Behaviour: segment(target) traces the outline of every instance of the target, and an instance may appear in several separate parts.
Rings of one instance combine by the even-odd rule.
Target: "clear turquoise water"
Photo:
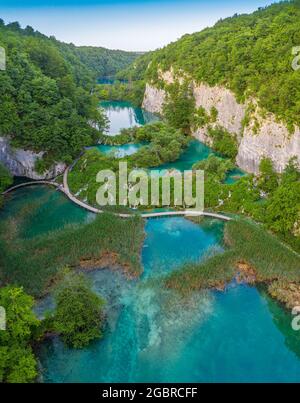
[[[30,214],[26,214],[24,220],[22,220],[21,235],[25,238],[37,236],[51,231],[59,229],[67,225],[71,225],[84,223],[94,218],[93,214],[89,213],[72,203],[59,192],[46,186],[33,186],[17,190],[9,195],[6,203],[4,209],[0,210],[0,223],[2,218],[13,217],[24,209],[30,210]]]
[[[89,275],[94,285],[94,290],[106,298],[108,321],[103,339],[92,343],[87,349],[77,350],[66,348],[58,338],[46,341],[40,349],[40,359],[44,369],[44,382],[234,382],[264,382],[283,382],[300,381],[300,344],[290,326],[290,317],[276,304],[255,288],[232,283],[225,292],[205,291],[195,293],[184,299],[173,291],[161,287],[160,276],[173,270],[181,263],[201,258],[209,248],[218,248],[221,253],[220,237],[222,233],[222,223],[215,221],[204,221],[203,227],[199,227],[183,218],[150,219],[145,227],[147,235],[142,254],[144,273],[138,281],[128,281],[119,273],[103,270],[95,271]]]
[[[213,150],[204,144],[197,140],[192,140],[189,144],[185,151],[183,152],[178,160],[160,166],[159,169],[176,169],[180,171],[190,170],[194,164],[198,161],[206,159],[210,154],[213,154]]]
[[[183,261],[187,259],[198,260],[209,247],[218,247],[223,224],[217,221],[207,221],[206,226],[200,228],[185,219],[176,217],[171,219],[154,219],[147,221],[146,228],[147,235],[142,253],[144,272],[141,279],[133,282],[126,281],[120,273],[113,273],[108,270],[95,272],[89,275],[93,281],[95,290],[106,297],[108,301],[108,322],[104,339],[95,343],[87,349],[80,351],[65,348],[57,338],[44,344],[40,353],[42,364],[46,368],[45,381],[50,382],[71,381],[138,381],[156,379],[165,379],[169,370],[178,371],[177,364],[178,356],[174,355],[172,343],[176,342],[177,336],[182,337],[181,344],[183,346],[187,335],[186,330],[204,315],[201,308],[208,309],[210,297],[207,293],[199,293],[186,301],[185,308],[179,313],[181,304],[176,293],[162,289],[158,277],[173,270]],[[160,359],[165,360],[165,367],[158,370],[161,365]],[[184,328],[190,322],[187,329]]]
[[[164,170],[168,170],[175,169],[181,172],[192,169],[192,166],[198,161],[206,159],[210,154],[214,154],[213,150],[204,144],[196,140],[192,140],[186,149],[181,155],[179,159],[173,162],[168,163],[155,168],[150,169],[150,171]],[[100,145],[94,146],[102,152],[109,155],[113,155],[119,158],[126,156],[131,155],[138,151],[141,147],[146,144],[138,143],[136,144],[126,144],[118,146]],[[229,184],[233,183],[241,177],[246,174],[238,168],[236,168],[228,174],[225,183]]]
[[[151,113],[143,109],[138,107],[134,107],[130,102],[122,101],[101,101],[100,105],[104,110],[110,122],[110,126],[107,134],[112,136],[118,134],[122,128],[129,128],[134,126],[138,126],[158,120],[159,118]]]
[[[135,108],[130,102],[118,101],[102,101],[100,104],[104,109],[110,121],[110,126],[108,134],[113,135],[117,134],[122,128],[144,125],[144,124],[159,120],[158,117],[140,108]],[[176,169],[180,171],[190,170],[196,162],[206,159],[209,155],[214,153],[212,149],[196,139],[191,141],[186,149],[176,161],[161,165],[159,169],[162,170]],[[115,153],[119,157],[123,157],[127,155],[131,155],[144,145],[140,143],[138,144],[127,144],[119,146],[97,145],[96,147],[101,151],[107,154]],[[237,168],[234,171],[230,172],[226,180],[228,184],[234,183],[237,179],[245,174],[244,172]],[[153,170],[157,170],[158,168],[153,168]]]
[[[187,170],[191,170],[193,165],[197,162],[206,159],[210,155],[215,153],[212,149],[204,144],[197,140],[192,140],[189,144],[185,151],[181,154],[178,160],[162,165],[158,168],[152,168],[151,171],[164,170],[171,170],[175,169],[181,172]],[[232,184],[245,175],[245,173],[238,168],[237,168],[232,171],[228,173],[225,183]]]
[[[144,272],[139,280],[128,282],[121,273],[105,270],[96,270],[88,274],[92,280],[94,289],[106,298],[107,321],[104,338],[91,344],[88,348],[81,350],[67,349],[57,337],[42,344],[39,354],[45,382],[53,382],[152,381],[190,381],[208,382],[221,381],[264,381],[283,382],[300,381],[300,334],[291,330],[291,316],[261,291],[253,287],[231,284],[225,292],[198,292],[184,300],[173,291],[164,289],[161,285],[160,276],[173,270],[181,263],[202,258],[211,249],[222,251],[222,222],[206,220],[199,227],[183,218],[174,217],[148,220],[146,226],[146,237],[142,253]],[[34,206],[33,212],[22,228],[23,236],[36,236],[72,223],[78,224],[93,219],[93,215],[79,209],[54,190],[43,187],[32,187],[15,192],[3,210],[0,216],[14,215],[23,208]],[[48,298],[42,305],[41,310],[49,308],[53,302]]]
[[[138,151],[144,144],[140,143],[137,143],[133,144],[126,144],[118,146],[111,146],[102,144],[100,145],[96,145],[95,148],[96,148],[100,151],[106,154],[116,156],[114,157],[120,158],[131,155]]]
[[[239,179],[246,175],[247,174],[238,168],[235,169],[229,172],[225,181],[226,184],[232,184],[236,182]]]
[[[122,277],[106,270],[92,275],[96,289],[115,302],[110,313],[110,322],[102,341],[93,343],[89,348],[78,351],[67,349],[57,338],[44,344],[40,356],[45,370],[43,379],[47,382],[196,382],[264,382],[300,382],[300,370],[299,357],[285,346],[285,337],[276,326],[263,296],[254,288],[243,286],[233,286],[224,293],[197,293],[184,302],[171,292],[146,284],[138,286],[126,286]]]
[[[103,339],[96,341],[83,350],[68,349],[57,337],[43,343],[39,352],[44,382],[217,382],[254,382],[300,382],[300,333],[291,329],[291,316],[260,289],[233,283],[223,292],[209,291],[197,292],[184,299],[175,292],[162,287],[161,276],[170,272],[184,262],[201,260],[211,251],[222,253],[223,222],[205,219],[200,227],[183,218],[172,217],[148,220],[146,224],[146,237],[142,251],[143,274],[139,280],[127,281],[121,273],[107,269],[93,271],[88,274],[92,281],[94,290],[105,297],[107,318]],[[13,216],[24,208],[31,208],[32,212],[22,225],[21,233],[25,237],[37,236],[64,226],[78,224],[92,220],[94,216],[75,206],[55,190],[43,187],[32,187],[16,191],[10,196],[10,200],[0,214],[0,223],[2,217]],[[208,153],[209,149],[201,144],[194,143],[191,148],[197,151],[197,159],[193,161],[194,153],[188,150],[176,169],[188,169],[199,157]],[[40,314],[54,305],[51,297],[41,303],[38,310]]]
[[[197,140],[191,140],[188,146],[176,161],[161,165],[159,168],[154,168],[151,170],[176,169],[182,171],[191,169],[194,163],[201,160],[206,159],[209,155],[213,153],[212,149]],[[127,144],[118,146],[100,145],[94,146],[102,152],[106,154],[116,153],[117,157],[122,157],[128,155],[130,155],[134,153],[145,144],[139,143],[135,144]]]
[[[102,77],[97,80],[98,85],[99,84],[101,84],[110,85],[116,83],[116,82],[127,83],[128,81],[124,79],[119,79],[117,80],[113,77]]]

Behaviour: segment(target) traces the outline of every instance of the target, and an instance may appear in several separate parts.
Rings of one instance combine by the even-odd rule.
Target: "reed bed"
[[[179,268],[165,279],[165,283],[167,287],[174,288],[184,293],[203,288],[223,288],[235,275],[238,271],[238,262],[246,262],[249,266],[255,270],[257,282],[272,284],[280,280],[281,284],[295,283],[300,284],[300,256],[262,227],[248,220],[242,219],[237,219],[226,223],[224,234],[224,241],[227,248],[224,253],[211,256],[198,263],[187,264]]]
[[[139,275],[142,270],[140,258],[140,252],[144,238],[144,224],[142,219],[137,216],[125,220],[108,213],[104,213],[98,216],[91,222],[87,224],[67,225],[62,229],[54,231],[32,238],[25,239],[20,236],[20,225],[24,214],[20,214],[12,220],[8,219],[1,222],[0,235],[0,284],[15,284],[24,287],[25,291],[37,297],[44,295],[59,276],[60,269],[65,266],[80,267],[83,260],[85,268],[89,261],[91,266],[96,268],[101,266],[101,259],[109,263],[109,256],[113,256],[113,262],[125,269],[130,278]]]

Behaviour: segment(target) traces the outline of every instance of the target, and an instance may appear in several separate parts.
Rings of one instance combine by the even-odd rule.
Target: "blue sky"
[[[57,39],[67,42],[72,42],[77,45],[85,45],[102,46],[113,49],[136,50],[143,51],[155,49],[163,46],[187,33],[195,32],[212,25],[221,18],[227,17],[237,13],[251,12],[260,7],[268,5],[275,2],[266,0],[250,0],[246,1],[228,0],[147,0],[140,1],[132,0],[37,0],[0,0],[0,17],[6,22],[19,21],[22,26],[30,25],[48,35],[55,35]]]

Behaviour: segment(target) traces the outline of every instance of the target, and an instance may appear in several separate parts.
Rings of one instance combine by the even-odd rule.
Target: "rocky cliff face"
[[[194,84],[193,91],[196,103],[196,107],[203,107],[209,115],[213,107],[217,108],[218,114],[217,119],[214,125],[218,125],[223,127],[232,134],[240,134],[242,129],[242,121],[245,115],[246,105],[239,104],[232,92],[225,88],[216,86],[214,87],[210,87],[205,84],[201,84],[198,86]]]
[[[165,101],[165,91],[163,90],[158,89],[153,86],[146,84],[145,94],[144,97],[142,107],[148,111],[152,113],[157,113],[162,114],[162,111],[163,105]]]
[[[52,178],[63,172],[66,168],[65,164],[61,163],[55,165],[50,169],[41,175],[34,170],[36,159],[41,158],[43,154],[42,152],[38,153],[35,153],[31,151],[27,151],[20,149],[13,149],[10,144],[9,139],[5,137],[0,137],[0,162],[6,166],[13,175],[20,176],[24,176],[35,180],[48,179]]]
[[[257,111],[251,116],[249,125],[244,128],[242,138],[240,139],[239,150],[237,157],[237,164],[243,169],[248,172],[252,172],[257,173],[261,159],[264,157],[269,157],[273,162],[274,167],[278,172],[282,172],[291,157],[296,156],[300,163],[300,129],[296,128],[294,133],[290,134],[284,124],[276,121],[274,114],[269,114],[265,117],[261,117],[261,114]]]
[[[247,110],[247,104],[242,104],[238,103],[234,94],[226,88],[217,86],[211,87],[203,83],[199,84],[193,83],[193,92],[196,103],[196,107],[203,107],[209,115],[212,107],[216,108],[218,112],[217,120],[210,126],[220,126],[224,128],[229,132],[236,135],[239,143],[239,149],[237,159],[237,163],[239,167],[248,172],[254,173],[258,172],[260,160],[264,157],[268,157],[272,159],[275,169],[279,172],[281,172],[291,157],[297,156],[300,164],[300,129],[296,128],[295,132],[291,135],[283,123],[277,121],[274,115],[270,113],[266,116],[262,117],[262,113],[257,106],[256,109],[249,118],[249,124],[244,128],[242,123]],[[143,103],[143,107],[152,112],[161,113],[166,97],[165,91],[158,89],[147,83]],[[194,131],[193,135],[198,139],[206,144],[210,144],[210,140],[207,134],[207,126]],[[172,72],[162,73],[160,78],[164,80],[169,84],[173,81]]]

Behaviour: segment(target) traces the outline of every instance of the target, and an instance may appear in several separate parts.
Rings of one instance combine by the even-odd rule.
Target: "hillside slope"
[[[106,127],[106,121],[104,115],[98,109],[98,103],[97,98],[91,95],[98,74],[114,74],[121,68],[125,68],[134,56],[126,52],[112,51],[102,48],[92,50],[96,58],[95,63],[91,63],[88,56],[84,57],[85,51],[70,44],[65,44],[58,41],[53,37],[49,38],[30,27],[22,29],[17,22],[5,25],[0,18],[0,46],[5,49],[6,57],[6,71],[0,71],[0,161],[15,175],[27,176],[35,179],[55,176],[64,169],[83,148],[96,142],[100,132]]]
[[[141,54],[136,52],[130,52],[119,50],[112,50],[101,47],[83,46],[77,47],[71,44],[72,45],[66,45],[69,47],[85,66],[89,68],[89,70],[95,74],[97,78],[102,77],[114,76],[120,71],[124,69],[134,61]]]
[[[260,9],[252,14],[246,15],[237,15],[220,21],[213,27],[191,35],[186,35],[162,49],[152,53],[150,62],[144,73],[144,78],[147,83],[143,106],[153,112],[162,113],[164,104],[171,99],[172,87],[187,82],[192,89],[195,100],[196,111],[202,108],[209,117],[212,108],[216,108],[217,119],[191,128],[195,136],[209,143],[208,126],[216,127],[220,125],[239,139],[239,154],[237,160],[240,166],[249,171],[257,171],[260,159],[264,156],[272,157],[277,170],[281,171],[290,157],[296,154],[300,159],[300,70],[292,69],[292,63],[295,56],[292,52],[293,48],[300,46],[300,0],[295,0],[290,2],[284,2]],[[142,66],[145,58],[135,62],[132,69],[134,75],[134,65]]]

